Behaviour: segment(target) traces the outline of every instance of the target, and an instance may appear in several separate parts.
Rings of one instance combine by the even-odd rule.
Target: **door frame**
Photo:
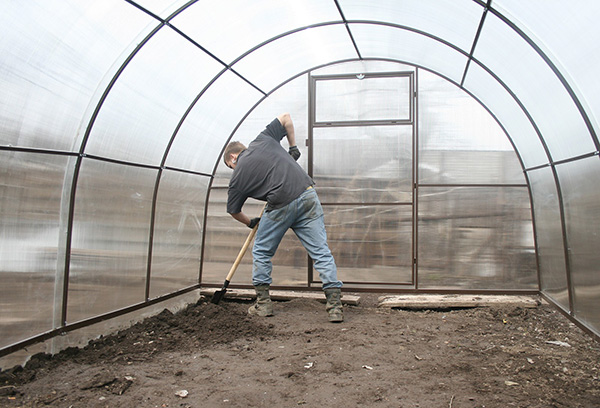
[[[418,223],[417,200],[418,195],[417,186],[417,145],[418,108],[417,99],[417,78],[416,71],[370,72],[363,72],[322,75],[308,75],[308,120],[306,145],[308,153],[307,167],[309,176],[314,177],[314,128],[373,126],[412,126],[412,162],[411,201],[400,203],[386,203],[384,205],[411,206],[412,212],[411,254],[412,258],[410,280],[395,282],[370,282],[366,281],[354,282],[345,281],[346,284],[366,287],[385,286],[396,286],[413,289],[418,289],[417,268],[417,227]],[[397,78],[395,77],[407,78],[409,82],[409,113],[408,118],[366,120],[316,121],[317,103],[316,87],[318,81],[379,78]],[[315,278],[311,259],[308,256],[308,286],[320,283]],[[331,205],[354,205],[358,203],[321,203],[324,207]],[[381,203],[360,203],[362,205],[381,205]]]

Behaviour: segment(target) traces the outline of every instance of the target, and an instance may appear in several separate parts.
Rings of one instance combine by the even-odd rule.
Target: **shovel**
[[[247,250],[255,235],[259,224],[258,222],[251,231],[248,236],[238,255],[229,272],[225,280],[221,290],[215,291],[210,302],[214,304],[219,304],[220,300],[224,297],[230,282],[235,272]],[[261,218],[267,204],[265,204],[259,216]]]

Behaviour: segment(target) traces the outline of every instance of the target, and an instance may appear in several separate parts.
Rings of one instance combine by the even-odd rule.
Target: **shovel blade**
[[[223,290],[215,291],[211,299],[211,303],[215,304],[219,304],[219,303],[224,296],[226,291],[226,289],[221,289]]]
[[[224,296],[228,286],[229,286],[230,280],[226,279],[220,291],[215,291],[215,292],[212,297],[211,302],[211,303],[216,304],[218,304]]]

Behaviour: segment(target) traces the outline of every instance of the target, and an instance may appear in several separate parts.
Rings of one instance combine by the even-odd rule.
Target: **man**
[[[233,170],[228,191],[227,212],[235,219],[251,228],[258,224],[253,250],[253,268],[252,281],[257,297],[257,302],[248,309],[250,315],[269,316],[274,314],[269,292],[271,282],[272,264],[271,260],[286,231],[290,228],[294,231],[314,262],[314,268],[318,271],[327,300],[326,308],[330,322],[343,322],[343,313],[341,301],[341,292],[342,282],[337,279],[337,269],[334,259],[328,246],[321,204],[313,187],[314,182],[296,162],[300,156],[300,152],[296,145],[294,126],[289,114],[285,113],[280,115],[267,126],[247,148],[239,142],[231,142],[226,148],[223,156],[225,164]],[[250,218],[241,210],[248,197],[267,202],[262,218]],[[289,146],[288,153],[279,143],[286,135]]]

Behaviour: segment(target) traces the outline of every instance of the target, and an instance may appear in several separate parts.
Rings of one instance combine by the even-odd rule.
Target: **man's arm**
[[[234,214],[230,214],[233,218],[247,226],[249,226],[250,222],[250,218],[245,214],[242,212],[241,212]]]
[[[278,116],[278,119],[286,131],[289,148],[288,152],[293,158],[293,159],[297,161],[301,154],[297,146],[296,147],[295,133],[294,126],[291,117],[289,113],[285,113]]]
[[[296,146],[295,133],[294,126],[291,117],[289,113],[283,113],[277,117],[280,122],[285,129],[286,130],[288,143],[290,147]]]
[[[249,228],[253,229],[260,221],[260,217],[256,217],[251,219],[242,212],[234,214],[230,214],[233,218],[249,227]],[[261,214],[262,216],[262,211]]]

